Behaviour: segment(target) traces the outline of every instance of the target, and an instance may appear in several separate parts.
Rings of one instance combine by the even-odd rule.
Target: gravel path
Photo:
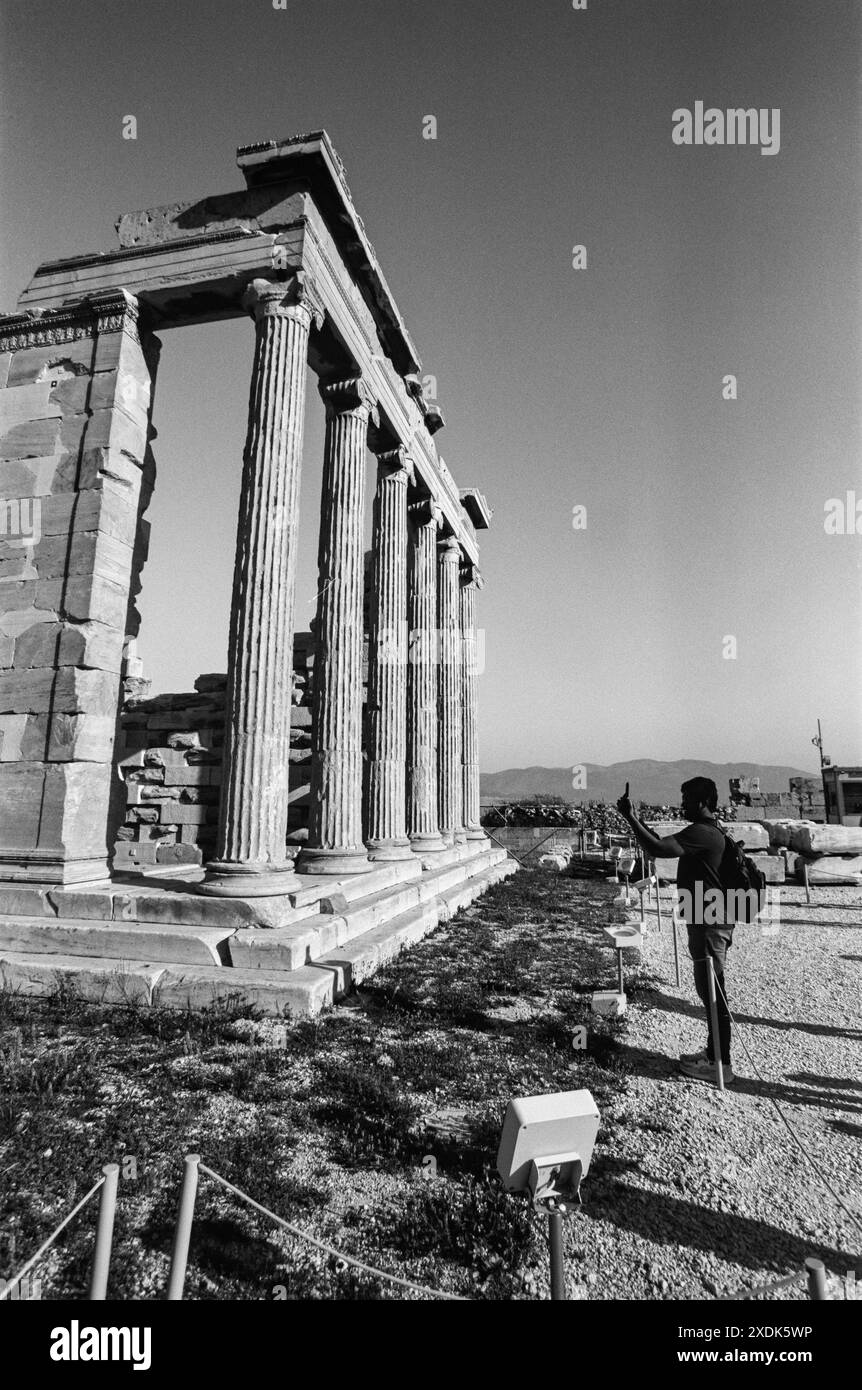
[[[726,983],[731,1011],[737,1021],[732,1052],[736,1082],[722,1094],[712,1085],[684,1078],[674,1068],[677,1056],[703,1046],[706,1025],[694,990],[684,934],[680,939],[681,988],[675,988],[669,889],[663,893],[664,932],[650,912],[641,966],[628,973],[630,1000],[623,1046],[630,1077],[608,1117],[618,1122],[612,1145],[584,1184],[584,1209],[569,1225],[577,1280],[573,1295],[591,1298],[704,1298],[729,1295],[797,1273],[807,1255],[821,1257],[831,1275],[831,1296],[845,1297],[847,1270],[862,1278],[862,1231],[827,1193],[789,1135],[772,1102],[777,1101],[813,1159],[862,1224],[860,1137],[862,1133],[862,1032],[859,1007],[862,958],[862,892],[855,888],[815,889],[807,906],[803,888],[782,888],[779,927],[738,926],[728,961]],[[769,1297],[805,1299],[804,1282]]]

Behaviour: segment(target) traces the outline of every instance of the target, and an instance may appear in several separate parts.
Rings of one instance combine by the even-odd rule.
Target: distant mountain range
[[[513,769],[481,775],[480,790],[483,799],[517,800],[537,796],[557,796],[574,803],[591,800],[617,801],[629,781],[631,798],[654,805],[679,805],[681,783],[697,775],[711,777],[717,785],[720,805],[729,802],[729,779],[733,777],[759,777],[761,791],[788,792],[788,779],[794,776],[819,777],[819,772],[787,766],[765,765],[748,762],[718,764],[693,760],[665,762],[648,759],[641,759],[604,766],[586,763],[586,788],[574,789],[572,767],[555,768],[535,767]]]

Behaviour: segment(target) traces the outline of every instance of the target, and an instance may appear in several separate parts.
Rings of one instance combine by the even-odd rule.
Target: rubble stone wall
[[[128,870],[155,865],[203,864],[215,855],[222,776],[226,696],[226,674],[206,674],[196,679],[194,692],[147,696],[147,682],[126,681],[127,697],[122,713],[117,770],[125,791],[125,819],[117,834],[112,868]],[[311,685],[314,657],[310,633],[298,633],[294,643],[294,680],[289,759],[290,813],[288,834],[300,837],[307,822],[311,743]]]

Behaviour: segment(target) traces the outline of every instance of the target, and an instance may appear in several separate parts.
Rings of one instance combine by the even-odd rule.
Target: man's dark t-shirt
[[[709,890],[716,890],[719,872],[726,845],[725,836],[714,823],[699,821],[686,826],[682,831],[675,833],[674,838],[685,851],[679,860],[677,875],[677,889],[687,895],[681,898],[688,925],[703,925],[702,910],[698,912],[698,905],[705,900],[710,903]],[[692,904],[691,921],[689,921],[688,903]],[[706,921],[715,920],[714,914],[710,914]],[[713,873],[706,872],[705,864]],[[699,892],[698,883],[702,885]]]

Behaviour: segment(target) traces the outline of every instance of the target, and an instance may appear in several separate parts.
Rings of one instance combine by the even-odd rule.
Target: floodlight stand
[[[563,1256],[563,1218],[560,1212],[548,1209],[549,1243],[551,1286],[551,1300],[567,1301],[567,1297]]]

